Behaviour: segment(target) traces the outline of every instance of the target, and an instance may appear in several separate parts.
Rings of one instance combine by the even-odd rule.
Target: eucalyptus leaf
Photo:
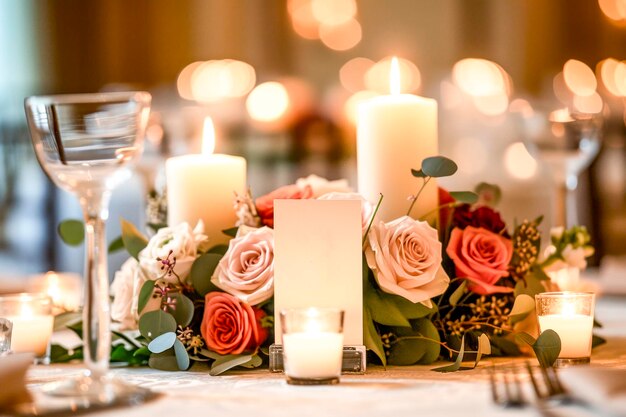
[[[206,253],[197,258],[193,263],[191,269],[190,276],[192,284],[198,294],[204,296],[208,293],[216,290],[216,287],[211,282],[211,278],[218,264],[222,257],[221,255],[213,253]]]
[[[512,324],[514,324],[526,318],[530,313],[534,312],[535,308],[535,299],[527,294],[519,294],[515,299],[514,304],[509,314],[509,318]]]
[[[139,328],[141,335],[150,341],[163,334],[169,332],[175,332],[177,327],[176,322],[173,316],[161,310],[154,310],[141,315],[139,319]]]
[[[592,336],[592,348],[605,344],[607,342],[604,338],[594,334]]]
[[[456,306],[460,299],[466,291],[465,290],[467,286],[467,280],[463,280],[460,285],[456,288],[449,298],[449,303],[452,307]]]
[[[81,220],[73,219],[69,219],[63,221],[58,224],[57,231],[62,241],[68,245],[73,246],[78,246],[82,244],[84,240],[85,233],[84,228],[84,224]]]
[[[407,328],[401,327],[393,329],[393,333],[396,335],[397,341],[392,343],[387,360],[390,365],[412,365],[417,363],[424,364],[429,364],[435,361],[439,357],[440,351],[440,338],[437,330],[430,320],[426,319],[420,319],[412,322],[412,328]]]
[[[499,186],[492,184],[481,182],[475,187],[475,191],[478,195],[483,197],[482,199],[484,203],[491,207],[497,206],[500,201],[501,197],[501,190]]]
[[[373,322],[369,308],[366,305],[363,310],[364,328],[364,343],[367,349],[373,352],[380,360],[384,367],[386,365],[386,357],[383,346],[381,338],[376,329],[374,322]]]
[[[151,298],[154,292],[155,281],[147,280],[141,287],[138,299],[138,311],[140,315]]]
[[[163,334],[162,334],[155,338],[148,344],[148,348],[150,352],[155,353],[161,353],[173,347],[176,339],[176,332],[168,332]]]
[[[174,342],[174,348],[176,359],[177,365],[179,370],[183,371],[188,369],[190,365],[190,360],[189,355],[181,341],[176,338]]]
[[[561,350],[561,340],[557,333],[551,329],[543,331],[532,346],[541,367],[551,367],[558,357]]]
[[[445,373],[458,371],[461,367],[463,361],[464,351],[465,336],[462,337],[460,349],[455,362],[452,364],[432,369],[433,371]]]
[[[209,374],[213,376],[219,375],[226,371],[249,362],[252,358],[252,355],[248,354],[243,355],[226,355],[214,361],[211,367]]]
[[[148,365],[152,368],[160,370],[169,371],[178,371],[179,369],[176,356],[175,355],[174,348],[171,348],[161,353],[151,355],[148,361]]]
[[[411,172],[414,177],[419,178],[425,178],[426,176],[422,170],[421,169],[419,170],[411,169]]]
[[[108,253],[110,254],[121,250],[124,249],[124,244],[123,240],[121,236],[118,237],[112,241],[110,243],[108,247]]]
[[[236,237],[239,227],[234,227],[223,230],[222,229],[222,233],[230,237]]]
[[[131,223],[123,219],[121,221],[122,240],[126,249],[131,256],[137,259],[140,252],[146,247],[148,243],[148,239]]]
[[[175,301],[173,306],[167,306],[167,312],[171,314],[174,318],[177,324],[183,327],[188,326],[192,319],[194,314],[194,305],[192,301],[182,293],[177,293],[171,296]]]
[[[524,343],[527,344],[532,347],[535,344],[536,340],[533,336],[525,332],[521,332],[516,334],[515,333],[515,338],[519,341]]]
[[[492,351],[490,341],[488,336],[483,332],[478,339],[478,347],[477,351],[476,358],[473,368],[476,368],[481,359],[483,355],[490,355]]]
[[[263,363],[263,362],[262,358],[258,355],[254,354],[252,357],[249,361],[240,365],[241,366],[245,368],[251,369],[260,367]]]
[[[467,191],[453,191],[448,193],[458,202],[469,204],[473,204],[477,202],[479,197],[476,193]]]
[[[436,156],[425,158],[422,162],[422,172],[428,176],[437,178],[451,176],[457,171],[458,167],[456,163],[450,159],[443,156]]]

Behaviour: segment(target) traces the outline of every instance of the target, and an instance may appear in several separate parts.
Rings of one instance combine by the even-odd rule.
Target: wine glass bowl
[[[582,171],[588,167],[600,150],[603,124],[603,117],[598,114],[573,113],[564,108],[548,113],[536,112],[524,119],[525,135],[524,143],[530,154],[536,159],[545,163],[550,169],[556,187],[553,220],[553,226],[571,226],[577,222],[574,195],[578,185],[578,177]]]
[[[57,186],[77,196],[82,209],[85,223],[85,273],[84,277],[85,293],[83,311],[83,356],[87,369],[82,377],[51,387],[45,391],[51,394],[79,399],[83,403],[108,403],[130,395],[141,397],[140,390],[107,377],[111,344],[109,297],[108,291],[109,283],[106,260],[107,250],[105,235],[105,223],[108,217],[108,205],[111,191],[130,177],[130,162],[140,156],[143,149],[143,140],[150,110],[151,96],[145,92],[118,92],[109,93],[39,96],[28,97],[25,101],[26,116],[36,156],[43,170]]]

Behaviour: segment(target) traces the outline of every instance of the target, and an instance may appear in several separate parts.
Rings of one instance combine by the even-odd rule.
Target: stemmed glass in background
[[[145,92],[126,92],[122,93],[103,93],[28,97],[24,102],[28,124],[37,159],[49,178],[59,187],[77,196],[83,211],[85,224],[85,294],[83,310],[83,354],[87,369],[82,377],[51,389],[49,393],[64,396],[77,397],[90,402],[111,402],[120,397],[137,394],[136,388],[129,389],[121,382],[105,377],[108,370],[111,344],[108,278],[106,258],[105,223],[108,217],[108,206],[112,190],[130,177],[129,163],[140,155],[143,149],[143,139],[150,110],[151,96]]]
[[[525,118],[525,144],[529,152],[537,159],[545,162],[549,165],[556,188],[555,193],[555,202],[553,208],[552,226],[559,226],[570,227],[577,223],[577,214],[575,194],[578,184],[578,176],[595,158],[600,148],[603,121],[601,115],[573,113],[564,108],[547,114],[538,112]]]

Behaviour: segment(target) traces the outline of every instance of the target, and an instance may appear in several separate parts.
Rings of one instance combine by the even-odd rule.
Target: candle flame
[[[571,116],[569,110],[566,108],[561,108],[550,113],[549,118],[550,121],[555,122],[570,122],[574,120]]]
[[[59,283],[59,277],[56,273],[52,272],[48,272],[46,275],[46,292],[52,299],[54,304],[58,304],[61,300],[61,291]]]
[[[564,303],[562,310],[562,314],[566,316],[574,316],[576,313],[576,306],[574,305],[573,300],[570,302]]]
[[[203,130],[202,145],[202,155],[208,155],[213,154],[215,149],[215,130],[212,118],[207,116],[204,120]]]
[[[390,85],[390,92],[392,95],[396,95],[400,94],[401,84],[400,75],[400,71],[398,58],[394,56],[391,61],[390,78],[389,77]]]

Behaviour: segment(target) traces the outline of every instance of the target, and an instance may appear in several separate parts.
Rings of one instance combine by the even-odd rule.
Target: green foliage
[[[213,362],[209,373],[213,376],[219,375],[235,367],[240,366],[251,368],[260,366],[262,363],[262,359],[255,354],[244,354],[240,355],[225,355],[220,357]]]
[[[136,259],[137,259],[140,252],[146,247],[148,243],[148,239],[131,223],[123,219],[122,218],[121,223],[122,239],[124,246],[130,255]]]
[[[141,335],[149,341],[150,341],[163,334],[169,332],[175,332],[177,327],[176,321],[173,316],[161,310],[155,310],[142,314],[139,319],[139,328]]]
[[[458,371],[461,367],[465,351],[465,336],[462,337],[460,349],[455,362],[449,365],[444,366],[432,369],[433,371],[445,373]]]
[[[546,291],[541,281],[536,274],[531,272],[526,275],[524,280],[521,280],[516,283],[514,291],[514,294],[516,298],[524,294],[533,297],[537,294]]]
[[[535,308],[535,302],[534,298],[527,294],[519,294],[515,299],[514,304],[509,315],[510,320],[512,324],[514,324],[526,318],[530,313],[534,312]]]
[[[190,275],[191,282],[194,288],[199,295],[204,296],[208,293],[218,289],[211,283],[211,278],[218,264],[222,257],[222,255],[213,253],[206,253],[197,258],[192,265]]]
[[[456,288],[449,298],[449,303],[452,307],[456,306],[459,301],[461,298],[466,292],[467,283],[468,281],[467,280],[463,280],[460,285]]]
[[[440,351],[440,338],[437,330],[429,319],[424,318],[412,321],[412,327],[402,327],[393,329],[396,339],[391,345],[387,360],[390,365],[410,365],[418,363],[423,364],[429,364],[435,361],[439,357]]]
[[[222,231],[223,234],[230,237],[236,237],[239,227],[234,227],[230,228],[223,230]]]
[[[167,312],[171,314],[175,320],[178,325],[184,327],[189,325],[193,317],[194,313],[194,305],[192,301],[187,297],[181,293],[176,293],[171,296],[175,301],[173,307],[168,305],[167,308]]]
[[[174,343],[174,350],[176,358],[177,365],[179,370],[183,371],[188,369],[190,365],[190,359],[188,353],[185,348],[181,341],[175,338]]]
[[[520,333],[516,335],[516,338],[521,341],[530,345],[534,352],[541,367],[551,367],[558,357],[561,350],[561,340],[557,333],[553,329],[548,329],[543,331],[536,340],[530,335],[526,333]]]
[[[473,192],[463,191],[453,191],[449,193],[453,199],[454,198],[457,202],[459,202],[469,204],[474,204],[478,201],[479,195]]]
[[[215,246],[214,246],[207,251],[207,253],[208,253],[216,254],[224,256],[228,249],[228,245],[217,245]]]
[[[422,166],[421,171],[427,176],[437,178],[450,176],[454,174],[459,169],[456,163],[450,159],[443,156],[435,156],[426,158],[422,162]]]
[[[150,357],[148,361],[148,365],[152,368],[160,370],[169,371],[176,371],[180,370],[178,364],[174,348],[172,348],[160,353],[153,353]]]
[[[144,309],[151,298],[154,292],[155,281],[149,280],[142,285],[138,298],[138,311],[140,315]]]
[[[371,316],[370,309],[368,306],[364,306],[364,343],[367,349],[373,352],[380,360],[384,367],[386,364],[386,356],[384,350],[382,341],[380,335],[377,330],[374,322]]]
[[[481,182],[475,187],[475,191],[479,196],[482,203],[492,208],[497,206],[500,202],[502,193],[500,187],[494,184],[487,183],[485,182]]]
[[[78,246],[82,244],[84,240],[85,233],[84,228],[84,224],[81,220],[73,219],[68,219],[59,223],[57,229],[58,234],[64,243],[71,246]]]
[[[607,342],[604,338],[594,334],[592,336],[592,348],[595,348],[606,343]]]
[[[112,241],[111,241],[108,247],[108,253],[110,254],[121,250],[125,248],[123,240],[121,236],[119,236]]]
[[[58,331],[63,329],[69,326],[74,325],[81,322],[82,318],[82,312],[64,312],[54,317],[54,326],[53,331]]]
[[[153,339],[148,345],[148,350],[153,353],[161,353],[173,347],[176,340],[176,332],[168,332],[160,335]]]

